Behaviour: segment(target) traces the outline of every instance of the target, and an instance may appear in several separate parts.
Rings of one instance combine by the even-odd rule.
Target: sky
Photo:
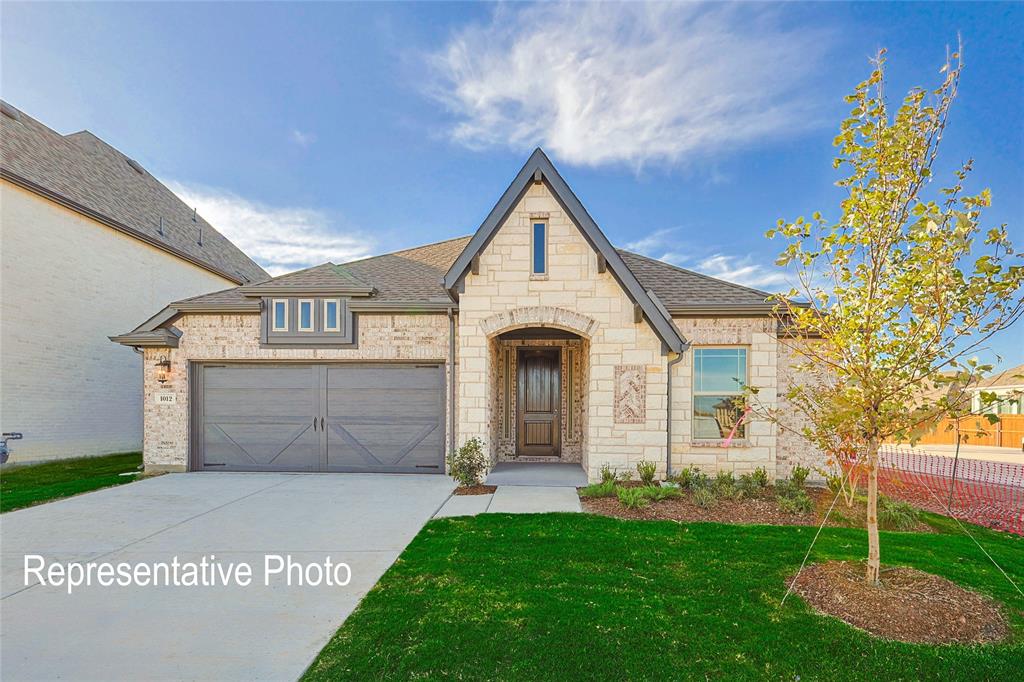
[[[1024,5],[1018,3],[559,4],[359,3],[4,3],[0,7],[0,91],[4,99],[63,134],[88,129],[145,166],[274,275],[329,260],[337,262],[473,233],[535,146],[542,146],[614,244],[724,279],[772,291],[786,288],[786,275],[772,264],[782,244],[763,238],[779,218],[837,214],[840,199],[831,143],[848,108],[842,97],[870,72],[869,58],[884,46],[888,51],[888,92],[897,98],[913,86],[937,86],[947,47],[962,37],[966,68],[935,173],[939,182],[968,157],[975,160],[967,190],[992,189],[986,225],[1007,224],[1012,239],[1024,246]],[[1024,364],[1024,323],[996,338],[982,359]]]

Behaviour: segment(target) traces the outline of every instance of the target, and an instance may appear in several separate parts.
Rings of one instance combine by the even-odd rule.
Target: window
[[[340,332],[341,328],[339,311],[341,302],[337,299],[324,299],[324,332]]]
[[[742,413],[740,402],[742,387],[747,381],[747,350],[743,348],[698,348],[694,352],[693,395],[693,439],[723,439],[729,436]],[[745,425],[741,424],[734,437],[745,438]]]
[[[532,274],[547,274],[546,263],[547,250],[546,231],[547,225],[543,222],[533,222],[532,239]]]
[[[313,321],[314,301],[309,299],[304,299],[298,301],[298,330],[304,332],[310,332],[314,330]]]
[[[273,315],[272,324],[272,331],[288,331],[288,301],[284,299],[275,299],[272,303],[272,311]]]

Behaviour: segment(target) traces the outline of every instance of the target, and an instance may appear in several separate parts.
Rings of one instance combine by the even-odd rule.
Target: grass
[[[1005,605],[1013,628],[1010,642],[985,646],[940,646],[912,645],[878,639],[832,618],[816,615],[797,597],[780,607],[787,577],[797,569],[816,528],[633,521],[583,514],[489,515],[434,520],[425,527],[318,656],[306,674],[305,680],[445,678],[535,680],[602,679],[1017,680],[1024,665],[1024,600],[966,536],[940,521],[935,527],[946,534],[882,533],[883,563],[918,567],[998,599]],[[971,531],[1019,585],[1024,583],[1024,539],[972,527]],[[860,560],[867,554],[863,529],[825,528],[810,558]]]
[[[141,452],[129,453],[120,453],[97,457],[78,458],[0,469],[0,512],[5,512],[106,487],[127,483],[135,480],[136,476],[120,476],[126,472],[134,472],[142,462]]]

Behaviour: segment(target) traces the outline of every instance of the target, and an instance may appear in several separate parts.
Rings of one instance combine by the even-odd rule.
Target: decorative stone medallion
[[[644,365],[615,365],[615,374],[614,417],[616,423],[627,424],[644,423],[646,419],[646,378]]]

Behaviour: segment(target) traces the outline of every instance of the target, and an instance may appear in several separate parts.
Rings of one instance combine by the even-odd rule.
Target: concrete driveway
[[[309,475],[198,473],[168,475],[7,514],[0,516],[2,615],[0,619],[0,676],[4,681],[27,679],[113,680],[117,679],[290,680],[299,676],[359,601],[448,497],[454,485],[446,476],[334,474]],[[250,586],[80,586],[73,589],[24,581],[24,555],[41,554],[47,562],[87,562],[144,564],[197,561],[214,554],[219,565],[248,563],[254,571]],[[284,577],[276,574],[268,587],[263,584],[266,554],[289,555],[300,565],[346,562],[352,569],[348,586],[286,586]]]

